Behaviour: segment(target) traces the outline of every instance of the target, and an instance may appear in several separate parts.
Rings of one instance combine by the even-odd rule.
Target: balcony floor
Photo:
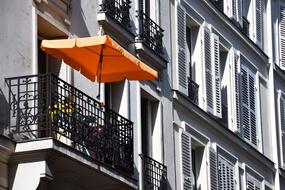
[[[11,158],[12,165],[17,166],[16,168],[19,168],[19,163],[36,163],[42,161],[46,163],[47,172],[40,176],[46,176],[45,178],[41,177],[40,183],[38,187],[40,189],[90,189],[94,190],[99,189],[122,189],[126,190],[131,189],[137,189],[136,180],[107,166],[100,164],[93,159],[70,147],[62,143],[51,138],[41,139],[17,143],[15,153]],[[14,180],[14,184],[18,181]],[[25,175],[32,175],[28,173]],[[13,172],[17,172],[17,170]]]

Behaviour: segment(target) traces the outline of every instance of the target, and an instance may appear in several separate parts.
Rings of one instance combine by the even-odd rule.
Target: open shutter
[[[242,0],[231,0],[231,18],[240,23],[241,25],[242,23]]]
[[[251,143],[256,146],[258,145],[257,132],[256,112],[256,96],[255,81],[255,77],[254,73],[253,73],[249,70],[248,80],[249,94],[249,111],[250,123]]]
[[[177,8],[177,52],[178,72],[178,89],[183,93],[187,95],[188,95],[188,83],[187,79],[188,73],[187,74],[188,69],[186,59],[186,16],[185,9],[181,6],[178,3]]]
[[[262,1],[264,0],[256,0],[256,13],[255,17],[256,25],[256,43],[261,47],[262,47],[263,41],[263,5]]]
[[[279,33],[280,41],[279,39],[280,46],[279,44],[280,50],[280,68],[283,70],[285,70],[285,6],[280,6],[280,14]]]
[[[218,181],[217,164],[217,159],[216,152],[212,149],[210,147],[209,151],[209,155],[210,169],[210,190],[216,190],[220,189],[218,187]]]
[[[242,26],[243,19],[242,18],[243,13],[242,10],[243,10],[242,5],[242,0],[236,0],[237,2],[237,20],[241,25]]]
[[[255,76],[253,72],[243,65],[242,64],[241,73],[241,85],[242,115],[243,136],[246,141],[253,145],[257,147],[258,145],[257,131],[256,112],[256,99],[255,80]]]
[[[211,34],[212,38],[211,37],[212,44],[211,42],[212,52],[211,56],[212,60],[212,67],[213,74],[212,72],[213,80],[213,93],[214,91],[213,97],[214,111],[214,115],[220,118],[222,117],[221,95],[220,68],[220,64],[219,45],[219,37],[215,34],[213,33]]]
[[[283,158],[282,156],[283,162],[283,166],[285,166],[285,101],[283,97],[281,95],[280,100],[280,116],[281,128],[282,144],[282,150]]]
[[[231,0],[231,4],[232,14],[232,18],[236,20],[237,20],[237,1],[239,0]]]
[[[246,141],[250,142],[250,128],[249,109],[249,105],[248,98],[249,100],[248,83],[248,69],[242,65],[241,72],[241,91],[242,115],[242,122],[243,132],[243,136]]]
[[[234,101],[234,105],[233,103],[235,109],[234,112],[234,125],[236,132],[240,133],[241,132],[240,115],[240,58],[237,52],[235,51],[234,50],[233,57],[233,67],[232,65],[233,72],[234,94],[233,92],[234,97],[233,99]]]
[[[211,43],[211,35],[209,29],[206,27],[204,27],[204,63],[205,81],[205,86],[206,98],[205,96],[206,102],[206,110],[211,113],[214,114],[213,109],[214,108],[213,101],[213,69],[211,56],[212,52]]]
[[[185,132],[182,132],[181,137],[181,141],[182,163],[182,168],[183,186],[183,190],[192,190],[192,182],[191,173],[192,172],[191,165],[192,167],[191,158],[191,138],[189,134]]]

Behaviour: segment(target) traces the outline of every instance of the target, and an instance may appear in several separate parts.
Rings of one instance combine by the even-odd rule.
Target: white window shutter
[[[217,156],[215,150],[214,151],[211,147],[209,150],[209,160],[210,166],[209,164],[210,174],[210,190],[216,190],[220,189],[218,187],[218,181],[217,164]]]
[[[263,41],[263,0],[256,0],[256,12],[255,16],[256,26],[256,43],[261,47],[262,47]]]
[[[220,65],[219,43],[219,38],[216,34],[212,33],[211,36],[211,42],[212,52],[211,56],[212,60],[212,68],[213,90],[214,94],[213,95],[214,115],[220,118],[222,117],[221,92]]]
[[[256,115],[256,96],[255,79],[255,75],[250,70],[249,72],[248,78],[249,90],[249,111],[250,123],[251,143],[256,146],[258,146],[257,128]]]
[[[237,2],[237,21],[242,25],[243,20],[242,16],[243,18],[243,10],[242,12],[243,8],[242,5],[242,0],[236,0]]]
[[[204,68],[205,76],[205,90],[206,94],[205,98],[206,104],[206,110],[211,113],[214,114],[213,109],[214,109],[213,100],[214,100],[213,93],[213,70],[211,54],[212,54],[211,36],[210,31],[207,27],[204,27],[203,39],[204,43]]]
[[[177,5],[177,51],[177,61],[178,69],[177,67],[178,73],[178,90],[187,95],[188,95],[188,69],[186,59],[186,15],[184,7],[183,7],[178,4]]]
[[[191,139],[190,135],[186,132],[182,132],[181,137],[181,150],[182,156],[181,154],[182,162],[182,168],[183,186],[183,190],[192,190],[192,186],[193,186],[191,171],[192,173],[191,150]]]
[[[231,10],[232,12],[231,17],[236,20],[237,20],[237,16],[238,12],[237,14],[238,10],[237,3],[238,0],[231,0]]]
[[[281,129],[282,145],[282,151],[283,167],[285,164],[285,101],[283,97],[281,95],[280,100],[280,121]]]
[[[233,67],[232,65],[233,80],[232,80],[234,84],[233,83],[234,88],[233,95],[234,105],[234,111],[233,109],[234,117],[234,127],[236,132],[240,133],[241,131],[241,123],[240,118],[241,120],[240,111],[240,57],[238,53],[239,52],[234,51],[233,56]]]
[[[279,30],[279,34],[280,40],[279,39],[280,46],[279,44],[280,50],[280,65],[279,65],[282,70],[285,70],[285,6],[280,6],[280,11]]]
[[[256,147],[258,146],[257,128],[256,115],[256,101],[255,76],[253,72],[249,70],[246,66],[242,65],[241,70],[241,105],[242,103],[241,108],[242,113],[241,116],[242,118],[243,136],[245,140]]]
[[[246,178],[246,189],[249,190],[260,190],[264,189],[262,187],[262,182],[257,179],[251,175],[247,173]]]
[[[235,189],[235,185],[234,176],[235,178],[234,171],[234,165],[222,156],[220,155],[218,155],[218,182],[219,190],[233,190]]]

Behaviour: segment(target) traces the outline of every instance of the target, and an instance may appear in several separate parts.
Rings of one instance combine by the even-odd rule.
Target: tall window
[[[285,95],[281,92],[280,91],[279,98],[279,121],[281,141],[282,144],[280,146],[282,147],[281,152],[282,158],[282,162],[283,168],[285,165]]]
[[[262,182],[256,178],[252,175],[248,173],[246,175],[246,190],[262,190]]]
[[[209,155],[210,168],[209,166],[210,174],[210,183],[211,189],[224,190],[236,190],[237,188],[236,182],[235,163],[230,159],[219,152],[217,153],[214,149],[210,148]]]
[[[233,77],[234,85],[233,83],[234,89],[233,95],[234,105],[233,110],[235,114],[235,119],[234,124],[235,130],[241,134],[245,141],[257,148],[258,148],[259,144],[257,114],[257,98],[258,98],[257,94],[256,74],[246,65],[247,61],[243,58],[236,52],[234,52],[233,59],[233,65],[232,69]]]

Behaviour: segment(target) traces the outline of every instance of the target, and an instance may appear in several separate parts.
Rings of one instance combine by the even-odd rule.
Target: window
[[[240,56],[238,52],[234,51],[233,56],[233,65],[232,69],[234,85],[233,99],[235,103],[233,109],[234,114],[235,112],[234,130],[239,133],[241,133],[243,138],[249,143],[258,149],[259,143],[257,120],[257,101],[258,95],[256,85],[256,74],[246,65],[247,61]]]
[[[235,190],[236,188],[236,184],[235,179],[236,181],[235,166],[235,162],[237,162],[227,158],[231,156],[224,156],[222,153],[218,152],[218,153],[212,148],[211,147],[209,151],[210,173],[210,183],[211,189],[222,190]]]
[[[246,181],[246,190],[261,190],[262,188],[262,182],[248,173],[247,172]]]
[[[159,102],[147,93],[144,91],[142,91],[141,104],[141,130],[142,130],[141,134],[142,144],[142,153],[147,156],[152,158],[158,161],[162,161],[162,135],[161,114],[161,108]]]
[[[183,190],[197,190],[202,188],[203,184],[205,177],[203,174],[202,170],[203,164],[204,152],[205,148],[204,147],[201,143],[191,136],[189,132],[183,131],[181,135],[181,144],[182,172],[182,180]]]
[[[196,74],[197,60],[192,58],[198,53],[197,45],[199,33],[199,25],[191,18],[186,16],[185,10],[181,5],[177,5],[177,47],[177,76],[178,90],[188,96],[193,103],[198,104],[198,96],[199,86],[196,82]]]
[[[219,38],[215,33],[211,33],[208,27],[204,26],[203,35],[203,45],[204,43],[203,51],[204,49],[203,56],[204,76],[205,76],[204,80],[205,102],[205,107],[208,112],[220,118],[222,117],[221,97],[220,70],[220,63]]]
[[[282,3],[280,6],[279,21],[279,40],[280,56],[279,54],[280,63],[279,67],[284,70],[285,70],[285,4]]]

